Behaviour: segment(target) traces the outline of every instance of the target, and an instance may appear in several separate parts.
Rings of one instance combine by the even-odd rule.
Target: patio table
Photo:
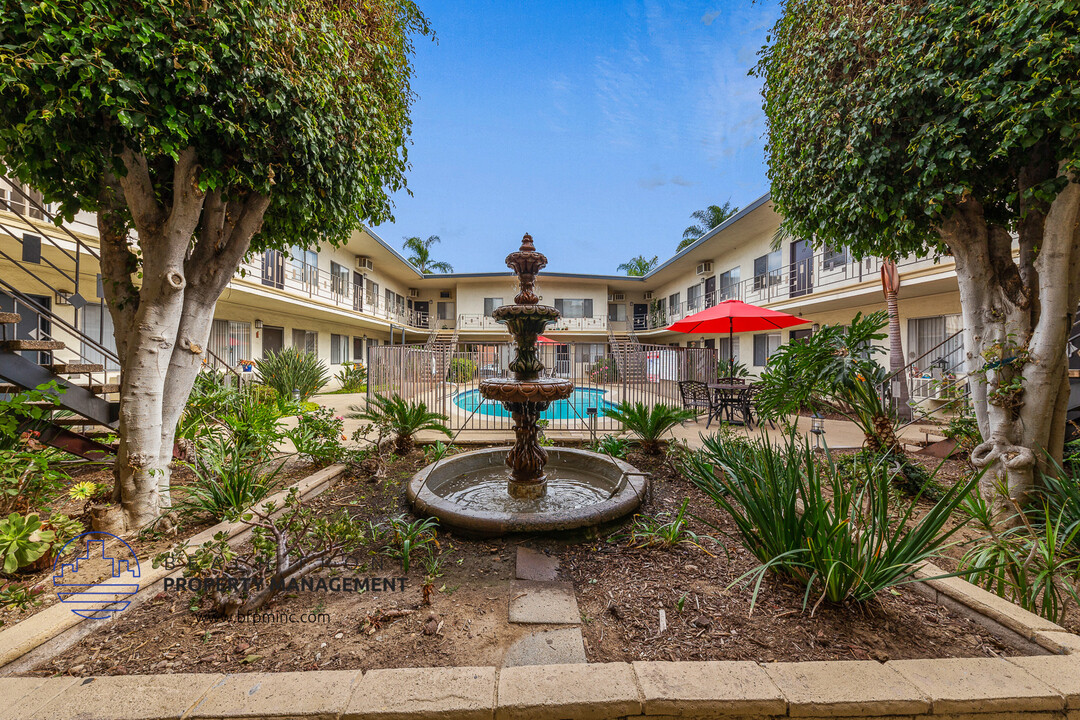
[[[744,383],[719,383],[709,383],[707,387],[714,397],[714,401],[710,410],[710,419],[723,420],[720,416],[726,412],[728,422],[736,424],[746,424],[745,420],[734,420],[733,411],[741,407],[740,398],[743,392],[747,391],[749,386]]]

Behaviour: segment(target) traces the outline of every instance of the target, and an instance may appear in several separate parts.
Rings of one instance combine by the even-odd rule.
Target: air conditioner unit
[[[710,260],[697,264],[696,275],[703,275],[707,273],[711,273],[713,269],[713,264]]]
[[[372,259],[370,257],[362,256],[357,256],[356,261],[356,265],[357,269],[373,271],[374,267]]]
[[[611,293],[609,296],[609,302],[621,302],[625,301],[625,293]]]
[[[418,289],[414,288],[410,288],[409,291],[409,297],[413,298],[417,298],[420,294]]]
[[[645,292],[644,293],[644,299],[647,300],[652,300],[654,295],[653,291],[647,291]]]

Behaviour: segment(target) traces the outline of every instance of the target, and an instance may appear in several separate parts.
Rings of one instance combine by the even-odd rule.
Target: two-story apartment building
[[[643,277],[546,272],[538,279],[542,302],[559,307],[563,318],[545,333],[550,339],[573,345],[585,363],[604,352],[610,338],[632,335],[642,343],[716,348],[724,358],[730,351],[756,373],[780,343],[812,331],[814,324],[845,323],[855,314],[883,308],[878,259],[855,262],[843,248],[814,252],[806,241],[778,237],[780,220],[766,194]],[[365,228],[341,247],[291,248],[289,252],[268,251],[246,260],[219,300],[209,350],[219,361],[231,366],[283,347],[300,347],[317,353],[336,371],[344,361],[366,361],[368,348],[377,344],[420,344],[442,330],[455,332],[461,344],[506,340],[506,330],[490,317],[493,309],[512,300],[517,286],[509,270],[423,276],[375,232]],[[65,339],[73,360],[100,361],[112,347],[111,323],[102,299],[94,218],[86,213],[58,227],[32,191],[0,179],[0,311],[24,309],[19,337]],[[903,284],[900,306],[906,356],[914,360],[959,330],[959,298],[951,259],[909,258],[899,263]],[[802,316],[813,324],[782,332],[735,336],[735,348],[729,350],[727,336],[687,336],[665,330],[670,323],[729,297]],[[28,302],[49,313],[25,312]],[[508,252],[518,238],[507,238]]]

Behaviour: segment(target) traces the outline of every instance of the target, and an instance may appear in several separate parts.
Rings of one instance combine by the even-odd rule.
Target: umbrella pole
[[[734,367],[734,358],[733,335],[733,330],[731,325],[729,323],[729,373],[734,372],[733,365]]]

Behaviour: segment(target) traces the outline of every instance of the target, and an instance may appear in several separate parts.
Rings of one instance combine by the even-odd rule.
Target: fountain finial
[[[535,248],[531,234],[527,232],[523,236],[522,243],[519,249],[520,252],[534,252]]]

